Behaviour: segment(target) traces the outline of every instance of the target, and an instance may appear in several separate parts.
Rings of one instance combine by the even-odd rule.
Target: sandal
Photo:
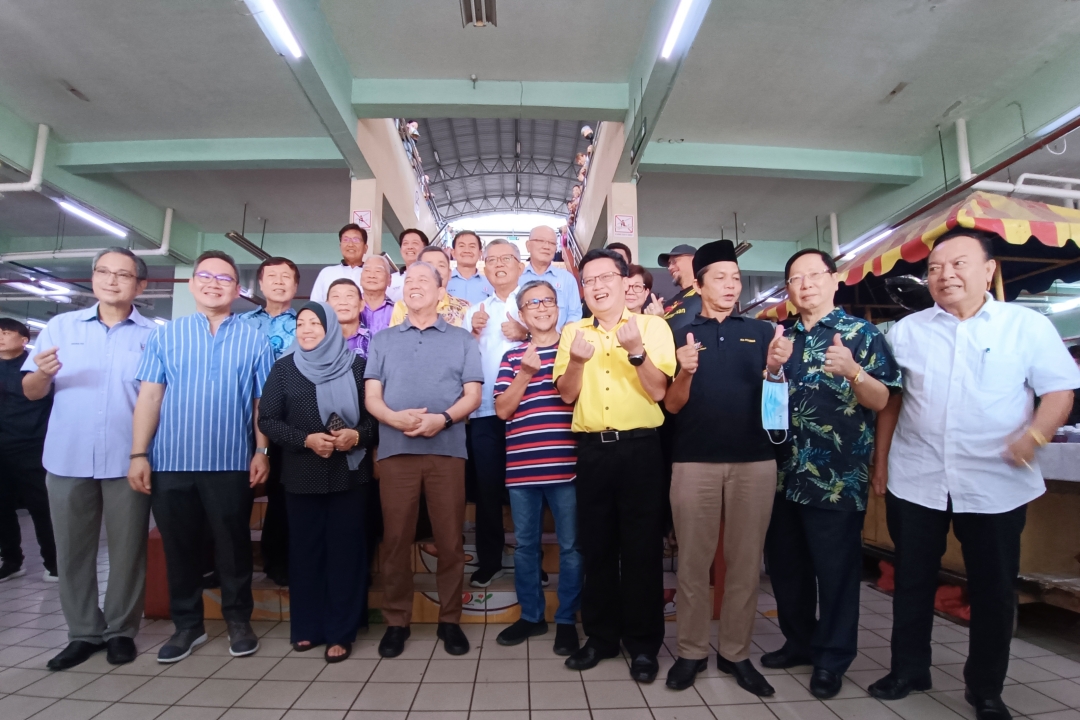
[[[313,643],[309,642],[305,645],[298,642],[294,642],[291,644],[294,651],[299,652],[307,652],[317,646]]]
[[[324,653],[325,661],[330,664],[339,663],[349,658],[352,648],[352,643],[339,643],[334,645],[329,645]],[[335,647],[341,647],[346,651],[342,654],[337,656],[331,656],[328,651]]]

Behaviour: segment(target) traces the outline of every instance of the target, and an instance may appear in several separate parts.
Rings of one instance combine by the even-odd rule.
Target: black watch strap
[[[444,429],[451,427],[454,423],[453,419],[448,412],[443,412],[442,415],[445,419]]]

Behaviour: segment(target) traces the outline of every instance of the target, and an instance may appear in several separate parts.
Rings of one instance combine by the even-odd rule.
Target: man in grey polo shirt
[[[409,312],[404,322],[376,334],[371,340],[365,376],[366,409],[380,422],[380,489],[384,523],[384,589],[383,614],[388,626],[378,649],[382,658],[400,655],[409,636],[414,589],[410,553],[414,539],[421,490],[425,495],[439,557],[436,579],[441,608],[437,633],[450,655],[467,654],[470,644],[460,628],[464,566],[462,535],[465,506],[464,484],[466,447],[464,420],[480,406],[483,375],[478,344],[468,331],[448,325],[438,314],[437,307],[444,293],[442,278],[432,265],[418,260],[407,268],[402,295]]]

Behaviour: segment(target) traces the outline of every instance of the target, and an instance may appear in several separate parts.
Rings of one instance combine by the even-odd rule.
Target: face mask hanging
[[[769,440],[775,444],[781,444],[787,440],[787,432],[789,425],[789,399],[788,386],[786,382],[771,382],[766,379],[763,383],[761,411],[762,415],[762,427],[769,432]],[[774,430],[784,432],[784,437],[778,442],[774,442],[772,434]]]

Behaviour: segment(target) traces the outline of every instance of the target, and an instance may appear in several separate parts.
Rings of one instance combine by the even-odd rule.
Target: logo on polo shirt
[[[751,343],[756,343],[756,339],[746,338],[740,338],[741,343],[742,342]]]

